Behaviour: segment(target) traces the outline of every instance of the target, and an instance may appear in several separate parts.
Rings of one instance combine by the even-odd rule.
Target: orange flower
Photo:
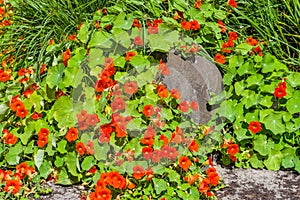
[[[24,105],[22,101],[20,100],[16,100],[10,104],[10,107],[12,111],[16,111],[21,108],[25,106]]]
[[[158,95],[159,96],[162,98],[167,98],[168,96],[168,91],[165,85],[161,84],[159,84],[156,88]]]
[[[190,25],[191,29],[194,29],[192,30],[197,31],[200,27],[200,26],[197,20],[192,20],[191,22],[190,20]]]
[[[234,155],[239,152],[239,148],[238,144],[230,144],[227,150],[228,154],[233,155]]]
[[[140,142],[145,145],[152,146],[153,146],[154,142],[154,138],[152,137],[150,138],[142,138]]]
[[[90,140],[89,140],[86,145],[86,153],[89,154],[93,155],[94,153],[94,143]]]
[[[109,175],[109,184],[115,188],[118,189],[125,189],[126,187],[126,180],[122,175],[117,172],[110,172]]]
[[[178,109],[183,112],[188,112],[189,108],[189,103],[185,100],[183,101],[178,105]]]
[[[27,163],[25,162],[22,163],[16,166],[16,172],[22,174],[26,174],[28,169],[29,168]]]
[[[31,119],[36,120],[42,117],[43,114],[41,112],[40,114],[36,112],[35,112],[31,115]]]
[[[22,183],[20,181],[16,180],[8,180],[6,183],[6,184],[4,188],[5,191],[7,192],[11,191],[12,194],[14,194],[18,193],[21,187]]]
[[[142,151],[143,155],[146,160],[150,160],[152,156],[152,151],[153,151],[152,147],[146,147],[142,148]]]
[[[228,0],[227,4],[235,8],[237,7],[237,2],[236,4],[235,0]]]
[[[199,183],[198,191],[201,193],[206,193],[210,190],[209,183],[210,185],[210,181],[209,178],[205,178],[205,180],[204,178],[200,184]]]
[[[172,88],[170,95],[175,99],[180,99],[181,97],[181,93],[177,90],[179,89],[175,88],[173,90]]]
[[[25,118],[27,116],[28,112],[25,108],[26,107],[22,107],[18,109],[16,113],[16,117],[17,116],[21,118]]]
[[[145,174],[145,171],[143,167],[138,165],[136,166],[134,166],[133,169],[133,174],[132,176],[137,180],[141,179]]]
[[[67,66],[67,63],[71,56],[71,53],[69,48],[64,52],[62,53],[62,57],[64,66]]]
[[[136,27],[140,28],[141,26],[141,25],[138,20],[139,19],[134,19],[132,26],[132,27]]]
[[[143,41],[141,37],[140,36],[136,36],[134,39],[134,44],[138,46],[142,46],[143,45]]]
[[[162,61],[162,59],[160,59],[160,63],[158,68],[159,68],[161,72],[164,76],[168,76],[170,73],[170,71],[165,62]]]
[[[196,0],[195,4],[194,5],[195,8],[199,10],[200,10],[200,8],[202,4],[201,0]]]
[[[125,102],[122,97],[118,97],[114,98],[114,99],[111,105],[111,108],[113,112],[117,110],[119,111],[124,110],[126,105]]]
[[[147,105],[145,106],[144,107],[142,113],[147,117],[149,117],[153,115],[154,113],[154,107],[151,105]]]
[[[198,152],[199,148],[199,146],[195,139],[194,140],[193,139],[191,143],[190,143],[188,147],[191,152]]]
[[[7,133],[5,137],[5,142],[6,144],[10,144],[14,145],[18,140],[18,138],[11,133]]]
[[[130,61],[131,59],[132,58],[136,56],[136,53],[134,52],[126,52],[126,56],[125,59],[126,61]]]
[[[187,156],[184,156],[180,157],[179,161],[179,165],[183,170],[187,171],[192,163]]]
[[[211,185],[216,186],[218,185],[220,178],[216,172],[210,172],[208,175],[208,177],[210,180]]]
[[[188,22],[185,20],[181,22],[181,27],[186,30],[187,30],[187,31],[191,29],[191,25],[190,22]]]
[[[226,27],[224,23],[220,20],[218,20],[218,26],[221,30],[221,33],[225,33],[226,31]]]
[[[262,129],[260,122],[255,121],[251,121],[248,127],[249,130],[254,134],[255,134],[261,131]]]
[[[101,187],[100,189],[96,187],[95,194],[97,200],[110,200],[112,198],[111,191],[109,189],[105,188],[102,189]]]
[[[66,136],[65,136],[68,142],[70,142],[75,141],[78,137],[78,131],[75,127],[71,127],[66,134]]]
[[[225,56],[219,53],[217,53],[214,58],[217,63],[224,64],[226,61]]]
[[[0,70],[0,80],[1,82],[5,82],[9,80],[10,79],[10,75],[5,72],[2,70]]]
[[[37,143],[38,147],[42,148],[48,143],[48,139],[47,136],[41,136],[40,138],[39,136]]]
[[[255,46],[259,43],[258,42],[256,39],[252,39],[254,38],[250,36],[250,38],[249,36],[246,40],[246,43],[252,45],[250,46]]]
[[[38,133],[38,137],[47,137],[49,133],[49,130],[46,128],[41,128],[39,132]]]
[[[274,92],[274,96],[276,96],[278,98],[284,98],[282,97],[286,96],[286,94],[287,94],[285,89],[282,87],[278,87],[276,88],[275,88]]]
[[[233,41],[235,41],[238,37],[237,33],[235,32],[229,32],[229,35],[228,40]]]
[[[80,142],[76,144],[76,150],[79,154],[80,156],[84,155],[84,154],[86,150],[86,149],[83,143],[81,142]]]
[[[138,90],[138,86],[136,81],[127,81],[124,86],[124,92],[131,95],[137,92]]]
[[[195,111],[199,110],[199,106],[197,102],[196,101],[192,101],[191,103],[190,101],[190,107]]]

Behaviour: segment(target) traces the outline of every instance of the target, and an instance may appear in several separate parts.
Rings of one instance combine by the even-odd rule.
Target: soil
[[[215,193],[217,198],[220,200],[300,200],[300,175],[292,171],[271,171],[263,169],[263,170],[248,168],[250,169],[241,169],[230,167],[224,167],[220,165],[216,165],[216,169],[223,181],[225,187]],[[47,186],[52,188],[52,193],[40,196],[39,200],[81,200],[80,196],[86,192],[84,187],[78,185],[65,187],[56,185],[51,181],[47,182]]]

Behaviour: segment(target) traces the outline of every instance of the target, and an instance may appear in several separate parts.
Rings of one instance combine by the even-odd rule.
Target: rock
[[[203,124],[207,123],[210,119],[213,113],[212,110],[208,109],[207,103],[210,99],[210,94],[219,94],[222,90],[222,78],[221,74],[216,66],[211,62],[205,58],[201,56],[195,56],[195,62],[188,61],[183,59],[180,55],[177,55],[173,52],[169,52],[167,59],[167,63],[166,63],[170,70],[171,74],[163,78],[163,83],[167,86],[169,90],[176,88],[181,92],[182,96],[181,100],[185,100],[189,102],[194,101],[198,102],[199,106],[199,110],[195,112],[190,115],[196,123]]]

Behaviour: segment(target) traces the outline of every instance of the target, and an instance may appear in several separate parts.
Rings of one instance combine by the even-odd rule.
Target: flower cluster
[[[97,182],[96,187],[94,192],[90,193],[91,194],[87,197],[91,200],[108,200],[112,199],[112,193],[110,189],[111,188],[117,189],[118,190],[122,190],[126,189],[127,183],[126,179],[118,172],[103,172],[105,173],[101,173],[99,180]]]
[[[16,170],[13,175],[11,170],[6,170],[0,169],[0,181],[1,183],[5,183],[4,191],[8,193],[11,192],[12,194],[16,194],[20,191],[22,184],[22,180],[24,180],[26,178],[32,179],[34,177],[35,171],[33,166],[27,166],[29,165],[25,162],[16,165]]]
[[[274,96],[276,96],[278,98],[284,98],[282,97],[286,96],[287,92],[286,91],[286,82],[282,81],[282,83],[281,81],[275,89],[274,92]]]
[[[20,117],[21,118],[25,118],[27,116],[28,112],[25,107],[25,106],[21,100],[20,97],[20,95],[16,95],[18,96],[13,97],[10,103],[10,107],[13,112],[16,112],[16,116]]]
[[[48,143],[48,139],[49,131],[47,128],[41,128],[39,132],[38,133],[38,139],[37,143],[38,147],[42,148]]]

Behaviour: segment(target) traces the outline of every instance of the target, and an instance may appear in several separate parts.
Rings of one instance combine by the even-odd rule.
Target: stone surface
[[[207,109],[207,103],[210,99],[210,93],[219,94],[222,90],[222,78],[221,74],[217,68],[213,63],[209,61],[205,58],[200,56],[196,56],[194,62],[182,59],[180,55],[173,54],[175,52],[170,52],[167,58],[167,65],[171,72],[171,74],[163,78],[163,82],[165,83],[169,90],[176,88],[181,92],[182,96],[181,100],[186,100],[189,102],[193,101],[197,101],[199,105],[199,111],[195,112],[190,115],[197,123],[203,124],[207,123],[210,119],[212,115],[212,111]]]

